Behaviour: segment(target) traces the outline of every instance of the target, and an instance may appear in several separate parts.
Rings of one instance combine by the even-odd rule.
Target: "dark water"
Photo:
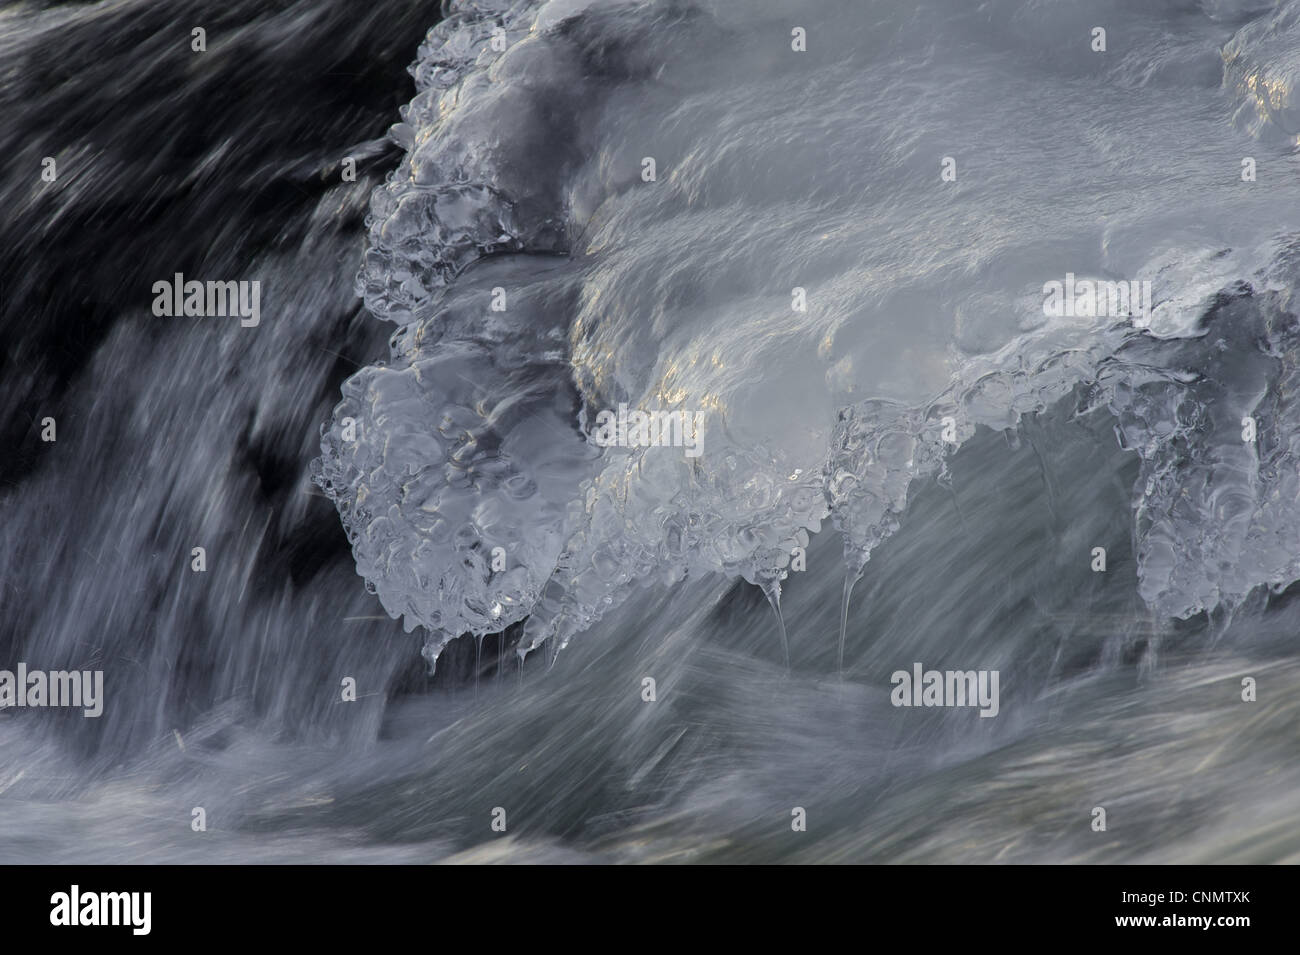
[[[1300,668],[1295,655],[1300,571],[1300,332],[1295,317],[1299,3],[1094,3],[465,3],[445,11],[408,2],[25,4],[0,11],[4,414],[0,428],[0,668],[103,670],[104,715],[25,707],[0,711],[0,860],[8,862],[823,862],[1284,862],[1300,856]],[[1157,308],[1148,328],[1120,319],[1045,321],[1037,289],[1066,273],[1153,280]],[[702,452],[595,447],[594,414],[620,404],[701,410]],[[151,287],[175,275],[262,283],[261,320],[155,317]],[[999,713],[891,705],[892,673],[924,667],[1000,673]],[[1093,23],[1108,24],[1108,60],[1087,47]],[[790,50],[791,26],[808,29],[807,54]],[[943,156],[957,156],[957,182],[940,183]],[[791,309],[791,287],[808,289],[809,311]],[[1258,161],[1257,182],[1238,177],[1245,155]]]

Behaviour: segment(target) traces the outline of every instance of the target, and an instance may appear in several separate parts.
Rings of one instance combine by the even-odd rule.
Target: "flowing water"
[[[14,862],[1272,862],[1300,860],[1300,322],[1300,0],[799,0],[456,0],[452,2],[121,2],[23,3],[0,10],[3,189],[0,668],[103,670],[104,714],[16,706],[0,710],[0,860]],[[261,318],[157,316],[153,288],[174,276],[261,283]],[[997,672],[996,716],[969,706],[900,706],[893,675],[923,669]],[[1047,283],[1150,283],[1144,308],[1045,308]],[[618,412],[679,412],[672,447],[601,434]]]

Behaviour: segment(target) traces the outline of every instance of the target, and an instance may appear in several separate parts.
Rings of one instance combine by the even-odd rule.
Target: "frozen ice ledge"
[[[640,143],[606,142],[615,133],[634,140],[637,110],[659,115],[661,135],[671,137],[676,100],[704,94],[689,68],[724,43],[753,49],[738,27],[688,3],[451,2],[411,67],[419,91],[393,132],[406,157],[372,199],[370,243],[357,285],[371,313],[396,325],[389,359],[352,375],[323,435],[313,478],[336,504],[365,584],[409,631],[423,626],[430,662],[457,635],[498,633],[522,621],[521,655],[549,640],[557,651],[637,586],[671,585],[689,575],[724,574],[757,584],[776,605],[794,552],[829,520],[843,538],[847,594],[874,550],[906,518],[909,492],[921,479],[947,480],[947,458],[981,426],[1006,430],[1068,396],[1086,395],[1084,411],[1109,411],[1120,443],[1142,459],[1133,498],[1140,595],[1157,612],[1177,618],[1240,601],[1254,588],[1300,580],[1300,352],[1293,297],[1300,237],[1274,233],[1241,251],[1188,242],[1132,267],[1156,284],[1156,314],[1141,324],[1123,316],[1044,320],[1033,287],[1016,278],[1002,307],[1020,318],[998,338],[920,337],[898,349],[895,362],[940,368],[946,386],[878,396],[843,382],[843,369],[871,353],[844,355],[811,401],[762,404],[776,383],[808,372],[784,353],[825,349],[825,328],[802,327],[786,290],[772,296],[771,342],[751,330],[734,341],[690,326],[730,301],[750,309],[760,294],[728,283],[726,265],[744,247],[711,230],[712,288],[673,257],[697,219],[726,208],[737,236],[778,214],[781,196],[719,194],[731,176],[763,176],[742,154],[718,165],[710,198],[686,175],[643,186]],[[1297,30],[1294,4],[1241,27],[1224,49],[1224,86],[1241,133],[1275,141],[1294,110],[1293,86],[1273,84],[1268,110],[1258,104],[1265,79],[1285,74]],[[593,438],[595,415],[620,404],[701,412],[705,425],[698,458],[671,447],[599,447]],[[621,237],[610,222],[635,223],[664,238],[611,271]],[[772,235],[804,229],[801,210],[791,210]],[[1000,307],[983,289],[958,308]],[[659,305],[633,315],[636,296],[658,295]],[[745,88],[718,82],[719,100]],[[768,430],[752,427],[756,403]],[[685,132],[671,151],[690,153]]]

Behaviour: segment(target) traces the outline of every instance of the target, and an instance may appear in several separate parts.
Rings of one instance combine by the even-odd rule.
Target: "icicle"
[[[845,566],[846,572],[845,576],[841,608],[841,614],[838,649],[838,671],[842,676],[844,667],[844,655],[846,643],[847,620],[852,591],[857,582],[862,578],[865,565],[868,559],[868,554],[859,551],[850,556],[846,553]]]
[[[483,638],[483,634],[477,633],[475,636],[476,652],[475,675],[475,699],[478,699],[480,674],[481,668],[481,658]]]
[[[790,658],[787,633],[780,605],[781,586],[779,577],[759,583],[775,614],[777,619],[787,673],[790,669]]]
[[[451,638],[445,631],[426,630],[420,653],[428,665],[427,677],[432,679],[436,673],[437,662],[443,650]]]
[[[1056,500],[1056,495],[1051,482],[1044,459],[1032,437],[1029,433],[1026,424],[1025,431],[1026,439],[1037,460],[1046,495],[1048,509],[1054,521],[1058,521],[1058,514]]]
[[[502,678],[502,673],[504,669],[504,661],[506,658],[506,633],[503,629],[498,636],[499,641],[498,645],[496,667],[496,686],[499,692],[501,686]]]

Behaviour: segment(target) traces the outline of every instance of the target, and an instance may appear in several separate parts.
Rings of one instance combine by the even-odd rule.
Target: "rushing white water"
[[[103,716],[0,710],[0,861],[497,861],[1264,862],[1300,859],[1297,628],[1300,623],[1300,422],[1295,284],[1300,270],[1300,0],[463,0],[434,11],[402,0],[231,3],[200,57],[181,42],[197,19],[187,0],[0,10],[0,145],[17,171],[3,179],[3,385],[12,407],[0,469],[0,667],[104,669]],[[149,287],[172,274],[263,283],[260,326],[152,316]],[[1000,672],[998,714],[893,705],[892,675],[914,667]],[[1045,310],[1045,284],[1149,281],[1150,313]],[[622,409],[686,414],[668,447],[605,440],[601,415]],[[59,183],[33,187],[43,156],[58,157]],[[58,418],[58,442],[37,438],[44,415]]]

